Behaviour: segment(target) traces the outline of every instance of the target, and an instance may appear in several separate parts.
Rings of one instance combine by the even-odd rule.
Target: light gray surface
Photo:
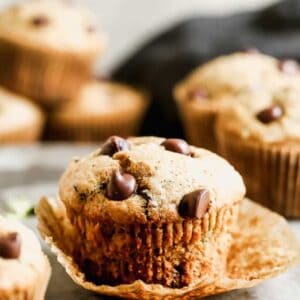
[[[96,145],[84,146],[73,146],[65,144],[55,145],[44,144],[17,148],[13,147],[4,147],[0,148],[0,204],[2,200],[24,197],[36,202],[41,195],[56,195],[57,191],[57,182],[60,175],[66,166],[71,157],[75,155],[81,156],[95,149]],[[209,298],[212,300],[300,300],[300,267],[296,267],[288,272],[274,279],[268,281],[254,288],[245,290],[231,292],[226,294]],[[108,298],[96,296],[88,292],[75,285],[65,273],[63,269],[59,266],[54,257],[50,255],[51,262],[53,267],[53,273],[46,300],[57,300],[55,299],[73,300],[86,299],[84,300],[103,299],[108,299]],[[290,222],[293,229],[300,239],[300,221]],[[34,227],[36,222],[35,218],[26,221],[27,225]]]

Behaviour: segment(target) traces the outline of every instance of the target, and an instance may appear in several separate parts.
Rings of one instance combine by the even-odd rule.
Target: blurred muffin
[[[81,84],[85,82],[91,75],[91,68],[98,54],[102,52],[104,46],[103,37],[98,34],[94,26],[94,21],[91,15],[83,9],[77,8],[66,1],[54,0],[42,0],[40,1],[28,1],[10,7],[0,12],[0,83],[17,92],[23,94],[40,102],[47,106],[51,106],[55,102],[72,97],[78,90]]]
[[[221,154],[231,162],[241,173],[245,181],[249,197],[259,202],[288,217],[300,217],[300,187],[299,183],[300,147],[300,89],[295,87],[289,86],[285,88],[280,88],[275,92],[271,94],[266,92],[264,96],[253,93],[243,95],[244,100],[239,102],[239,104],[232,107],[219,114],[216,129],[216,133],[218,140]],[[258,100],[254,106],[250,98],[257,98],[261,101]]]
[[[42,113],[35,105],[25,98],[11,93],[5,90],[0,88],[0,144],[13,143],[26,143],[33,142],[39,139],[43,128],[44,118]]]
[[[0,216],[0,300],[42,300],[44,297],[50,276],[51,271],[49,263],[46,257],[42,252],[39,242],[33,233],[24,226],[16,221],[6,219]]]
[[[183,81],[176,86],[174,93],[183,122],[188,139],[195,145],[207,148],[217,152],[216,138],[214,132],[214,127],[217,114],[225,107],[234,105],[239,98],[234,96],[248,91],[267,90],[271,91],[275,88],[291,81],[299,85],[300,79],[298,65],[295,61],[291,60],[280,61],[269,56],[253,51],[241,52],[219,57],[205,64],[197,69]],[[247,99],[255,102],[259,100],[254,98]]]
[[[190,146],[184,140],[149,137],[126,139],[114,136],[107,140],[101,148],[81,160],[76,159],[69,166],[61,178],[59,186],[61,199],[65,205],[68,217],[80,237],[81,242],[74,255],[74,259],[85,275],[87,280],[99,284],[115,285],[129,283],[140,279],[147,283],[157,283],[169,287],[178,288],[193,284],[207,276],[221,275],[225,273],[227,255],[232,241],[231,235],[236,227],[239,203],[243,199],[245,191],[241,177],[226,161],[211,152]]]
[[[127,86],[110,82],[104,82],[93,81],[82,87],[77,97],[61,106],[50,115],[49,122],[49,134],[52,139],[74,140],[81,141],[100,141],[105,139],[111,135],[116,134],[126,137],[132,135],[136,135],[148,104],[148,98],[142,93]]]

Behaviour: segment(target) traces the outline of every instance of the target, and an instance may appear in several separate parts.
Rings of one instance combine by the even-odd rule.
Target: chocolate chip
[[[281,118],[283,114],[283,111],[281,107],[277,105],[274,105],[270,107],[263,110],[257,114],[257,119],[266,124],[273,122]]]
[[[288,75],[294,75],[298,73],[299,71],[299,65],[297,61],[290,59],[284,59],[286,60],[281,60],[279,63],[279,69],[284,73]]]
[[[249,54],[257,54],[261,53],[257,48],[251,47],[250,48],[244,49],[244,51],[242,52]]]
[[[130,146],[128,142],[124,139],[120,137],[116,136],[112,136],[108,139],[107,139],[105,143],[103,145],[100,154],[105,155],[113,156],[116,152],[129,150],[130,148]]]
[[[210,200],[210,194],[208,190],[206,189],[200,189],[185,195],[182,199],[179,206],[179,214],[183,217],[188,217],[201,219],[205,214],[207,212]]]
[[[137,187],[136,180],[131,174],[125,173],[122,174],[118,171],[114,171],[116,172],[113,172],[112,176],[109,182],[108,182],[106,194],[107,197],[112,200],[122,200],[126,199],[132,195],[136,190]]]
[[[188,99],[193,100],[202,100],[206,98],[208,98],[208,94],[207,91],[202,88],[198,87],[200,88],[198,88],[194,90],[189,93]]]
[[[14,233],[10,233],[0,237],[0,257],[7,259],[16,259],[20,256],[21,248],[21,239],[19,234],[15,232]]]
[[[37,16],[33,18],[31,22],[32,22],[33,25],[38,26],[44,26],[48,25],[50,21],[49,20],[46,16],[40,15],[42,16]]]
[[[90,25],[86,28],[86,31],[89,33],[93,33],[97,30],[96,29],[94,26]]]
[[[166,150],[170,151],[175,152],[186,155],[190,155],[190,148],[186,141],[185,141],[181,139],[169,138],[171,139],[167,139],[162,143],[161,144]]]

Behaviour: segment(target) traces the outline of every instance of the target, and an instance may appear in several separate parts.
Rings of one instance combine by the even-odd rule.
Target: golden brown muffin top
[[[27,99],[21,96],[12,93],[0,87],[0,133],[5,133],[20,129],[37,122],[43,120],[43,116],[41,110],[34,104]]]
[[[118,115],[121,113],[127,114],[140,107],[147,101],[146,96],[142,93],[130,87],[125,85],[107,81],[98,81],[94,80],[84,85],[75,99],[69,101],[61,106],[53,113],[53,117],[65,120],[86,120],[87,117],[94,118],[105,117],[111,115]]]
[[[181,101],[186,100],[199,100],[199,104],[204,99],[213,101],[213,102],[221,100],[223,96],[230,95],[234,95],[243,91],[250,91],[266,90],[270,92],[279,87],[288,83],[298,85],[300,84],[300,75],[299,68],[296,62],[292,60],[279,60],[267,55],[261,53],[245,52],[240,52],[227,55],[221,56],[199,67],[194,71],[175,87],[175,93],[176,98]],[[237,100],[232,97],[232,101]]]
[[[288,85],[277,89],[272,93],[264,90],[252,92],[239,93],[237,103],[233,106],[229,107],[223,111],[219,112],[218,123],[216,130],[229,130],[233,135],[238,136],[244,139],[256,140],[261,142],[268,143],[294,142],[299,143],[300,137],[300,87]]]
[[[105,37],[97,31],[95,25],[95,18],[91,13],[83,8],[77,7],[67,1],[57,0],[32,0],[16,4],[9,7],[0,12],[0,37],[16,42],[34,47],[43,48],[51,50],[65,51],[73,53],[97,52],[102,49],[105,43]]]
[[[15,220],[10,219],[0,216],[0,291],[12,291],[19,289],[21,290],[27,287],[29,288],[36,284],[40,278],[40,276],[45,276],[45,278],[50,275],[43,272],[50,273],[50,266],[44,254],[43,254],[38,240],[34,233],[23,225]]]
[[[244,197],[245,188],[241,177],[228,162],[211,152],[188,145],[185,141],[181,140],[152,137],[131,138],[127,140],[116,137],[112,137],[100,148],[85,158],[73,160],[61,178],[59,186],[60,196],[68,210],[99,222],[104,220],[124,224],[137,222],[144,223],[151,221],[165,221],[176,220],[181,217],[196,218],[202,218],[211,208],[215,209],[238,202]]]

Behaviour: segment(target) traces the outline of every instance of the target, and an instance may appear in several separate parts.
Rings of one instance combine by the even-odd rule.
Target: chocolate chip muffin
[[[241,173],[245,181],[249,196],[255,200],[262,203],[276,211],[289,217],[300,217],[300,195],[298,170],[300,161],[299,159],[300,149],[300,102],[299,104],[300,91],[299,87],[291,86],[287,86],[283,88],[280,88],[272,94],[268,92],[258,95],[256,92],[243,95],[243,101],[220,114],[217,122],[216,133],[220,147],[221,154],[231,162]],[[260,100],[255,105],[248,99],[260,97]]]
[[[41,111],[35,105],[25,98],[14,94],[5,90],[0,87],[0,144],[15,143],[27,143],[36,141],[40,137],[43,127],[44,117]]]
[[[67,99],[76,94],[79,88],[91,75],[91,67],[97,56],[103,51],[104,45],[103,35],[98,33],[95,27],[95,22],[92,15],[84,9],[78,8],[67,1],[51,0],[32,1],[32,0],[11,6],[0,12],[0,83],[13,90],[36,100],[48,106],[62,100]]]
[[[174,93],[183,122],[188,139],[195,145],[207,148],[214,151],[218,151],[214,128],[217,114],[227,106],[231,107],[240,99],[239,95],[247,92],[264,90],[271,93],[278,87],[283,86],[287,83],[296,85],[300,84],[299,68],[297,62],[290,60],[284,60],[280,61],[272,57],[260,53],[252,50],[219,57],[201,66],[175,87]],[[248,98],[248,101],[255,102],[260,101],[255,98]]]
[[[51,272],[49,263],[45,255],[42,253],[40,245],[34,234],[28,229],[16,221],[7,219],[0,216],[0,300],[14,300],[18,299],[23,300],[42,300],[44,297]]]
[[[82,241],[73,254],[74,259],[89,281],[99,284],[117,285],[142,280],[146,283],[157,283],[168,287],[179,288],[193,284],[205,279],[207,275],[222,275],[225,271],[227,254],[232,240],[232,233],[236,226],[239,204],[245,193],[244,185],[240,176],[229,163],[211,152],[188,145],[184,140],[151,137],[133,138],[127,140],[113,135],[104,143],[102,147],[83,159],[75,159],[69,166],[61,178],[59,186],[60,197],[66,208],[67,215]]]
[[[139,127],[145,113],[149,101],[147,96],[143,93],[128,86],[108,81],[95,81],[90,82],[82,87],[78,95],[51,113],[49,119],[48,134],[51,139],[86,141],[102,141],[114,134],[117,134],[124,137],[135,135],[138,133]]]

